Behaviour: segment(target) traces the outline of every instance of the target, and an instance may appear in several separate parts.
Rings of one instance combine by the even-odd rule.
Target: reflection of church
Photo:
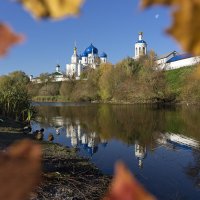
[[[190,151],[194,149],[199,149],[200,147],[199,142],[193,139],[186,136],[167,132],[168,133],[160,134],[159,136],[156,140],[156,141],[158,144],[171,149],[182,149],[188,151],[188,150]],[[135,145],[135,157],[136,157],[138,161],[138,165],[141,169],[143,166],[143,162],[147,155],[147,150],[145,145],[143,145],[139,144],[136,140]]]
[[[89,155],[92,156],[94,154],[98,151],[98,145],[101,144],[102,144],[103,147],[106,147],[107,143],[107,141],[103,139],[99,139],[101,138],[95,133],[97,132],[86,133],[82,130],[79,122],[76,122],[74,125],[70,124],[67,125],[66,132],[66,137],[71,139],[71,143],[72,147],[76,147],[80,146],[81,147],[88,152]]]
[[[135,144],[135,155],[138,160],[138,165],[141,169],[143,166],[143,161],[145,158],[147,154],[146,146],[140,145],[137,141]]]
[[[159,138],[157,138],[157,143],[167,147],[169,148],[176,149],[182,149],[186,150],[199,149],[200,147],[199,142],[189,137],[180,134],[170,133],[172,132],[167,132],[163,134],[162,135],[161,133]]]

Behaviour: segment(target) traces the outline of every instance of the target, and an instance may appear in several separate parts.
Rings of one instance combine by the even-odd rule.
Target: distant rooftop
[[[194,56],[190,55],[192,54],[184,53],[186,54],[177,55],[168,60],[166,63],[174,62],[179,60],[186,59]]]
[[[172,54],[179,54],[175,51],[171,51],[173,52],[169,52],[159,56],[157,59],[158,60],[165,58],[166,58]]]
[[[54,76],[63,75],[62,72],[55,72],[51,74]]]

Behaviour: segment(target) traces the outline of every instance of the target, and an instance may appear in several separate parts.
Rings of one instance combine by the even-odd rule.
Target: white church
[[[77,80],[81,79],[80,78],[81,73],[89,68],[95,69],[98,68],[101,63],[107,63],[107,54],[103,52],[99,55],[98,53],[98,49],[91,44],[89,47],[87,47],[81,55],[78,55],[77,48],[75,45],[74,50],[72,57],[71,55],[71,63],[67,64],[66,65],[66,73],[61,72],[60,67],[58,64],[56,67],[56,71],[50,75],[51,82],[66,81],[73,77]],[[185,54],[180,54],[175,51],[173,51],[157,57],[155,61],[157,65],[158,69],[165,70],[171,70],[179,68],[184,67],[195,65],[200,63],[200,56],[193,56],[189,54],[183,53]],[[143,38],[143,33],[141,32],[140,31],[139,36],[137,41],[135,44],[134,50],[135,54],[132,58],[136,60],[143,56],[147,55],[147,43]],[[39,77],[34,78],[33,76],[30,76],[30,81],[37,83],[40,83],[41,81]]]
[[[90,68],[96,69],[102,63],[107,63],[107,54],[103,52],[104,53],[101,53],[99,57],[98,53],[98,49],[91,44],[90,46],[86,48],[84,52],[80,55],[78,55],[76,46],[74,47],[74,51],[72,56],[71,57],[71,63],[66,65],[66,73],[67,77],[71,78],[72,77],[76,78],[76,80],[79,80],[82,72],[87,69]]]
[[[189,54],[186,53],[182,54],[177,53],[179,52],[173,51],[168,53],[167,53],[156,58],[156,64],[157,64],[159,69],[167,70],[171,70],[179,68],[184,67],[195,65],[200,63],[200,56],[193,56]],[[147,44],[143,39],[143,33],[141,32],[140,31],[138,40],[135,44],[135,57],[134,55],[133,59],[138,59],[142,56],[147,55]]]
[[[101,63],[107,63],[107,54],[104,52],[102,52],[99,56],[98,51],[98,49],[91,44],[89,47],[87,47],[81,55],[78,55],[77,48],[75,45],[74,50],[72,57],[71,55],[71,63],[67,64],[66,65],[66,73],[61,72],[60,66],[58,65],[57,64],[55,72],[49,75],[49,78],[51,81],[52,82],[66,81],[73,77],[74,78],[79,81],[81,73],[89,68],[95,69],[99,67]],[[30,79],[30,81],[36,83],[40,83],[42,82],[40,78],[41,77],[33,77],[31,74]],[[46,80],[47,82],[48,80],[48,79]]]

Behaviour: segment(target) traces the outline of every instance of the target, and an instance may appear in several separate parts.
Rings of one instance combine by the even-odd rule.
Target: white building
[[[31,76],[29,77],[31,82],[36,83],[48,82],[49,81],[53,82],[66,81],[67,79],[61,71],[60,69],[60,65],[56,65],[56,69],[55,72],[54,72],[47,77],[46,78],[45,80],[41,80],[41,77],[33,77],[33,75],[29,75]]]
[[[74,52],[71,58],[71,63],[66,65],[66,73],[67,77],[73,77],[77,79],[77,80],[80,79],[80,76],[83,71],[88,68],[91,68],[96,69],[100,64],[101,63],[107,63],[107,54],[103,52],[99,57],[98,53],[98,49],[91,44],[88,48],[86,48],[84,52],[79,56],[77,52],[77,48],[75,46],[74,51]]]
[[[56,67],[56,71],[50,75],[50,77],[54,82],[63,81],[64,80],[64,76],[60,69],[60,65],[57,65]]]
[[[135,54],[134,59],[137,59],[141,57],[142,56],[143,56],[147,54],[147,44],[143,39],[143,33],[141,32],[140,31],[138,40],[135,44]]]
[[[160,67],[161,68],[163,69],[167,61],[170,60],[170,59],[178,54],[176,51],[173,51],[162,55],[158,57],[156,61],[157,63]]]
[[[156,62],[157,62],[158,66],[160,69],[169,70],[175,69],[183,67],[192,66],[200,63],[200,57],[198,56],[193,56],[189,54],[178,54],[178,53],[174,51],[167,57],[158,59]]]
[[[195,65],[200,63],[200,56],[193,56],[189,54],[186,53],[182,54],[177,53],[179,52],[173,51],[168,53],[167,53],[158,57],[156,60],[157,67],[160,69],[169,70]],[[135,44],[135,49],[134,47],[135,54],[133,58],[134,59],[138,59],[142,56],[147,55],[147,44],[143,39],[143,33],[141,32],[140,31],[138,40]]]

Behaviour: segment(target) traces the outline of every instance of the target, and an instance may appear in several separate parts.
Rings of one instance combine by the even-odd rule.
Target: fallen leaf
[[[142,187],[133,176],[130,171],[126,168],[124,164],[120,162],[119,161],[116,165],[115,174],[109,189],[108,193],[104,198],[103,200],[155,200],[155,198]]]
[[[173,23],[172,25],[166,32],[174,37],[181,45],[184,51],[192,53],[194,55],[200,55],[200,36],[199,38],[200,23],[199,18],[200,20],[200,1],[198,0],[146,0],[142,0],[142,6],[145,7],[158,4],[161,5],[170,5],[173,9],[173,13],[172,15],[173,19]]]
[[[26,9],[30,12],[37,18],[48,18],[59,19],[67,16],[76,15],[79,13],[81,5],[82,5],[83,1],[84,0],[18,0],[19,2],[23,4]]]
[[[11,46],[18,43],[22,42],[24,39],[25,38],[21,35],[15,34],[8,25],[6,25],[2,23],[0,23],[0,37],[1,35],[0,44],[0,57],[4,56],[8,51]]]
[[[27,199],[30,194],[30,192],[34,190],[35,186],[39,183],[41,172],[41,150],[40,146],[28,140],[24,140],[11,146],[6,153],[1,153],[0,156],[0,199],[11,200],[22,200]]]

